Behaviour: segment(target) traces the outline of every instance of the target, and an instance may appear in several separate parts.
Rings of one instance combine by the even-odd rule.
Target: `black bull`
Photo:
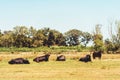
[[[66,57],[64,55],[60,55],[59,57],[58,55],[56,61],[66,61]]]
[[[11,60],[7,63],[12,64],[30,64],[30,62],[26,59],[20,58],[16,58]]]
[[[86,62],[90,62],[91,60],[91,56],[90,55],[86,55],[86,56],[79,59],[79,61]]]
[[[48,61],[49,59],[50,54],[49,56],[49,54],[45,54],[44,56],[37,57],[32,60],[36,62],[39,63],[37,62]]]
[[[94,51],[92,55],[93,57],[94,60],[97,56],[100,60],[102,56],[102,51]]]

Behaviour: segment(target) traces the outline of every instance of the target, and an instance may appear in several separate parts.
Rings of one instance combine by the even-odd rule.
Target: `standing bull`
[[[39,63],[37,62],[48,61],[49,59],[50,54],[49,56],[49,54],[45,54],[44,56],[37,57],[32,60],[36,62]]]
[[[56,61],[66,61],[66,57],[64,55],[60,55],[59,57],[58,55]]]
[[[94,51],[92,55],[93,57],[94,60],[97,56],[100,60],[102,56],[102,51],[101,50],[99,51]]]
[[[86,55],[86,56],[79,59],[79,61],[86,62],[90,62],[91,60],[91,56],[90,55]]]
[[[8,62],[10,64],[30,64],[30,63],[27,59],[19,58],[15,58],[17,59],[13,59]]]

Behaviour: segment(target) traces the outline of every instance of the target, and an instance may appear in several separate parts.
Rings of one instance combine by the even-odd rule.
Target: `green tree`
[[[101,33],[100,26],[102,26],[98,24],[98,25],[95,26],[95,31],[93,35],[94,48],[94,49],[98,51],[99,50],[103,50],[104,49],[103,46],[103,37]]]
[[[110,40],[108,39],[106,39],[105,42],[105,48],[107,53],[109,53],[109,51],[113,51],[114,53],[114,47],[113,49],[114,46]]]
[[[61,33],[57,35],[56,40],[57,41],[55,41],[58,46],[65,46],[65,38],[62,33]]]
[[[2,41],[1,38],[2,40],[2,35],[3,35],[0,29],[0,47],[2,47]]]
[[[28,28],[24,26],[18,26],[14,27],[14,31],[13,29],[14,35],[14,39],[15,43],[14,41],[14,46],[19,47],[30,47],[30,41],[29,43],[30,39],[29,41],[30,38],[28,38],[29,34]]]
[[[55,36],[53,32],[51,31],[48,36],[48,42],[47,40],[48,47],[53,46],[51,45],[55,45]]]
[[[79,45],[80,41],[79,43],[79,39],[81,36],[82,32],[81,31],[76,29],[71,29],[73,30],[69,30],[69,31],[65,33],[66,45],[75,46],[75,45]]]
[[[30,39],[31,38],[33,38],[37,32],[38,31],[31,26],[28,31]]]
[[[3,47],[12,47],[14,42],[13,36],[13,32],[11,31],[4,31],[4,33],[5,34],[1,35],[0,40],[0,45]]]
[[[27,40],[29,49],[31,47],[35,47],[35,38],[37,31],[36,29],[31,26],[28,30],[28,37]]]
[[[48,46],[48,42],[46,41],[48,41],[48,37],[50,30],[50,28],[46,28],[46,27],[42,29],[41,30],[41,31],[44,37],[43,44],[44,46]]]
[[[24,47],[28,47],[24,44],[26,44],[26,39],[27,37],[23,35],[18,34],[15,39],[14,45],[19,48]]]
[[[110,33],[111,41],[113,46],[113,50],[114,52],[120,49],[120,21],[116,21],[115,23],[111,23],[110,26],[110,30],[111,28],[109,35]]]
[[[90,33],[86,32],[82,32],[81,42],[83,43],[85,47],[86,47],[88,43],[92,40],[92,35]]]
[[[27,37],[28,33],[28,28],[25,26],[16,26],[16,28],[15,26],[13,30],[14,34],[19,35],[26,35]]]
[[[61,46],[65,45],[65,36],[64,38],[63,34],[56,30],[50,30],[50,32],[52,32],[55,38],[54,40],[54,44],[57,45]]]
[[[42,31],[43,30],[38,30],[34,37],[33,38],[33,47],[39,47],[44,45],[44,42],[45,36]]]

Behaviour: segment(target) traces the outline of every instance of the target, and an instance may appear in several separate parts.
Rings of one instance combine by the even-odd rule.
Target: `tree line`
[[[8,31],[0,32],[0,47],[18,47],[18,48],[22,47],[26,47],[30,48],[33,47],[48,46],[48,47],[56,45],[59,46],[75,46],[80,44],[84,44],[82,45],[87,46],[87,44],[91,41],[92,37],[92,35],[91,34],[87,32],[83,32],[79,30],[75,29],[70,30],[64,33],[64,34],[56,30],[55,30],[48,28],[44,28],[37,30],[33,27],[28,28],[25,26],[17,26],[15,27],[14,27],[12,31]]]
[[[36,30],[34,27],[27,28],[26,26],[17,26],[12,29],[14,30],[8,31],[0,32],[0,47],[15,47],[19,48],[24,47],[32,48],[44,46],[49,46],[47,47],[54,46],[74,46],[81,45],[85,47],[90,43],[93,42],[93,45],[90,47],[93,47],[94,50],[106,50],[107,52],[111,51],[115,51],[119,50],[120,46],[120,22],[117,22],[116,25],[117,30],[115,35],[112,32],[112,27],[111,30],[111,38],[105,39],[103,42],[103,34],[102,36],[100,26],[99,24],[95,26],[95,29],[93,33],[92,34],[88,32],[84,32],[80,30],[76,29],[72,29],[64,33],[59,32],[59,31],[48,28],[44,28]]]

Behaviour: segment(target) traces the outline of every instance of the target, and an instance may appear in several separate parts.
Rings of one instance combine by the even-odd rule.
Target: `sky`
[[[120,20],[120,0],[0,0],[0,28],[2,31],[9,30],[13,30],[13,27],[18,26],[27,26],[28,28],[31,26],[32,26],[37,29],[40,29],[46,27],[57,30],[63,33],[69,30],[74,29],[79,29],[79,30],[92,33],[94,30],[96,24],[101,24],[101,31],[103,35],[105,38],[109,37],[108,28],[110,22],[114,22],[116,20]]]

